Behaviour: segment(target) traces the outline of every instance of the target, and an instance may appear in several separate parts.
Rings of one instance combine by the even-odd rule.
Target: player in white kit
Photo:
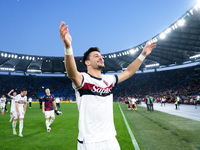
[[[17,95],[15,101],[16,110],[14,114],[14,120],[12,125],[13,129],[13,134],[17,134],[16,131],[15,127],[16,128],[17,119],[19,118],[19,136],[22,137],[23,137],[22,133],[23,127],[23,119],[26,112],[27,102],[27,91],[26,89],[22,89],[20,93],[20,94]]]
[[[15,92],[14,92],[13,88],[7,95],[11,98],[11,105],[10,114],[10,118],[9,122],[11,122],[14,117],[14,113],[16,113],[16,110],[15,101],[17,93]],[[9,95],[13,92],[13,96]]]
[[[29,102],[29,108],[31,108],[32,104],[32,98],[30,96],[28,100]]]
[[[62,21],[59,29],[61,38],[63,42],[65,49],[65,67],[68,75],[73,83],[73,88],[75,89],[76,97],[79,113],[79,130],[77,150],[119,150],[120,148],[119,144],[116,138],[116,131],[114,126],[113,115],[113,96],[111,91],[115,85],[127,79],[133,75],[138,69],[147,55],[149,55],[156,46],[154,42],[150,43],[150,39],[144,47],[142,52],[140,56],[132,63],[129,66],[124,72],[117,75],[102,75],[101,72],[104,67],[104,61],[100,52],[97,47],[90,48],[87,52],[84,53],[83,61],[82,61],[87,68],[87,73],[79,73],[77,69],[73,54],[71,43],[72,40],[68,30],[68,26],[63,27],[66,24]]]
[[[2,95],[1,99],[0,97],[1,107],[1,115],[4,115],[5,107],[6,103],[6,99],[5,95]]]

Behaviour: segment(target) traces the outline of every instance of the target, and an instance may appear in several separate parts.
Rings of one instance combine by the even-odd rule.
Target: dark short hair
[[[82,61],[85,66],[86,66],[85,63],[86,60],[89,60],[89,56],[91,52],[96,51],[100,53],[100,51],[98,47],[92,47],[90,48],[85,52],[83,57],[83,61]]]
[[[21,91],[22,92],[27,91],[27,89],[26,88],[22,88]]]

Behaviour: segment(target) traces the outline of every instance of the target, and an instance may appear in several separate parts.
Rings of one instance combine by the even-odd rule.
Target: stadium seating
[[[114,95],[114,100],[118,100],[122,97],[134,96],[135,97],[145,97],[146,94],[151,95],[155,97],[160,97],[165,96],[171,99],[176,95],[180,95],[182,97],[194,96],[198,94],[200,87],[200,69],[199,65],[194,67],[186,68],[174,70],[164,71],[159,72],[147,73],[136,74],[132,76],[132,77],[116,86],[113,91]],[[33,100],[37,99],[45,94],[44,91],[45,88],[50,88],[51,92],[55,97],[59,97],[64,100],[68,99],[69,100],[75,100],[75,94],[71,84],[71,80],[67,77],[54,77],[28,76],[24,76],[4,75],[0,75],[0,94],[7,94],[11,89],[15,89],[18,93],[20,89],[24,87],[28,89],[28,97],[32,96]]]

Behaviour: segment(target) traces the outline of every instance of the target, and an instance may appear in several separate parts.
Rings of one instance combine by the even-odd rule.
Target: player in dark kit
[[[45,91],[46,95],[43,97],[42,104],[42,108],[43,112],[45,115],[46,120],[46,124],[47,132],[50,132],[51,128],[50,126],[53,122],[55,119],[55,117],[53,105],[54,105],[56,111],[57,109],[56,104],[54,98],[55,97],[51,94],[50,93],[50,89],[47,88]],[[49,122],[49,120],[50,116],[51,118]]]

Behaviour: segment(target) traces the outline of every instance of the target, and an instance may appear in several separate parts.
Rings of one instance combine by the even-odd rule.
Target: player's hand
[[[142,54],[142,55],[146,57],[147,56],[152,52],[152,50],[156,48],[156,43],[154,42],[153,41],[150,45],[150,43],[152,39],[150,39],[146,44],[143,49]]]
[[[10,91],[13,92],[15,90],[13,89]]]
[[[20,113],[18,112],[17,114],[19,118],[20,114]]]
[[[24,112],[24,117],[26,113],[27,112]]]
[[[63,42],[66,49],[69,49],[71,46],[72,39],[70,34],[69,33],[68,25],[67,24],[64,28],[65,22],[62,21],[59,28],[60,36]]]
[[[45,114],[45,113],[44,109],[42,112]]]

